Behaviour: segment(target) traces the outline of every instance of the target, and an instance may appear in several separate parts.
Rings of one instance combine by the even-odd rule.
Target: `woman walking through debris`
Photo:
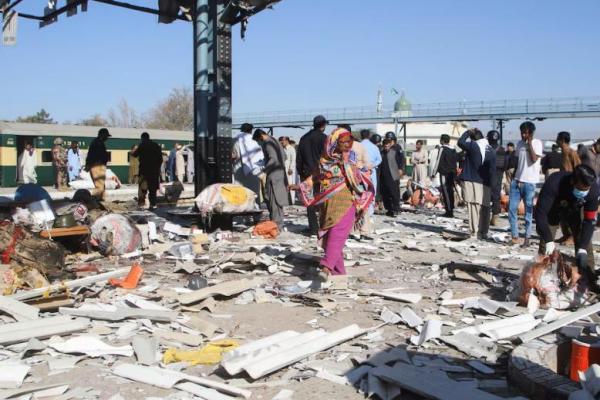
[[[361,170],[357,164],[357,155],[352,149],[353,139],[352,134],[344,128],[338,128],[331,133],[326,142],[324,152],[320,160],[319,172],[315,178],[320,184],[320,192],[313,196],[313,177],[309,178],[301,184],[301,196],[304,203],[308,206],[321,205],[319,238],[325,251],[325,255],[320,262],[321,271],[319,275],[322,280],[327,280],[329,275],[341,275],[346,274],[342,251],[353,225],[362,221],[362,214],[367,211],[374,198],[374,188],[366,170]]]

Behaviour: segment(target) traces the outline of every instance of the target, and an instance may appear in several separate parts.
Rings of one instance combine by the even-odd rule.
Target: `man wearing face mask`
[[[571,172],[562,171],[553,174],[545,182],[541,190],[535,210],[535,217],[537,224],[537,232],[540,238],[539,254],[551,255],[555,248],[554,238],[558,227],[562,220],[569,225],[573,234],[578,267],[581,273],[588,278],[589,284],[595,284],[593,248],[591,240],[596,222],[598,207],[598,197],[600,193],[594,170],[586,165],[579,165]]]

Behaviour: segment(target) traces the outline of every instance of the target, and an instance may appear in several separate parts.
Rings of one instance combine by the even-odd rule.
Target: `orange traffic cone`
[[[132,289],[136,288],[144,272],[139,263],[132,264],[132,266],[128,274],[125,279],[120,279],[112,278],[108,281],[111,285],[116,286],[127,289]]]

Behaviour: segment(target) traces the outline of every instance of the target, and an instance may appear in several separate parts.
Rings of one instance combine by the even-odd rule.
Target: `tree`
[[[24,117],[18,117],[16,122],[29,123],[53,124],[57,123],[50,117],[50,115],[43,107],[40,111],[33,115]]]
[[[82,119],[78,124],[78,125],[89,126],[107,126],[109,125],[107,120],[103,118],[100,114],[94,114],[86,119]]]
[[[185,87],[172,89],[167,98],[161,101],[152,109],[148,112],[145,118],[145,125],[147,128],[173,130],[193,130],[193,96],[191,90]]]
[[[138,128],[142,127],[142,122],[134,108],[130,107],[125,99],[121,99],[117,106],[116,105],[116,110],[112,108],[107,112],[108,125],[113,127],[132,128]]]

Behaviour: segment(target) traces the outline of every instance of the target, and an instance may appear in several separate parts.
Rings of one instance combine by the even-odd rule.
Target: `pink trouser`
[[[329,229],[323,237],[323,247],[325,251],[325,256],[321,259],[320,264],[329,270],[332,275],[345,275],[346,271],[344,266],[343,249],[346,241],[354,225],[356,209],[353,205],[338,223]]]

